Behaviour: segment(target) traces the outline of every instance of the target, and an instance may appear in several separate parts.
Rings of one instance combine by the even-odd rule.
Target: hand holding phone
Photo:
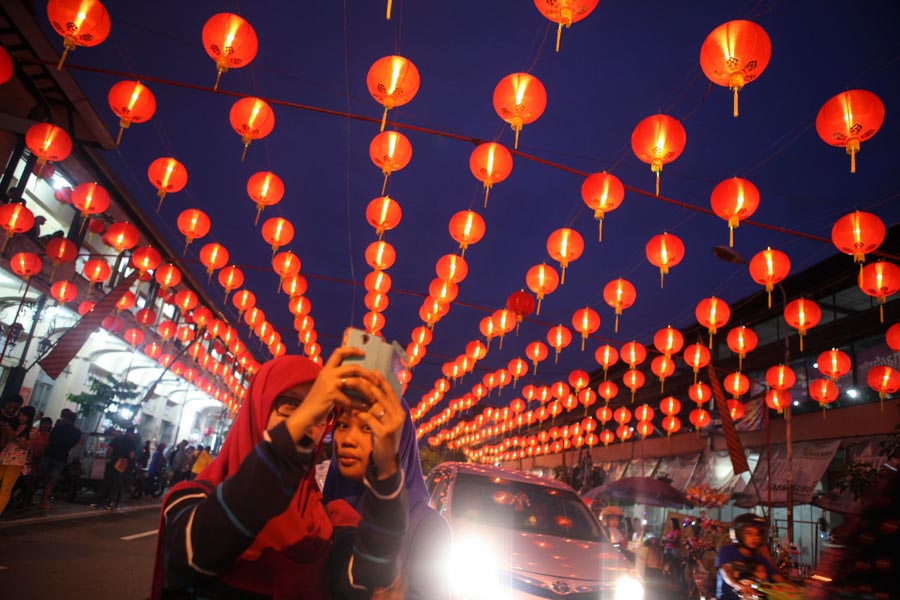
[[[402,395],[402,385],[399,379],[399,372],[405,368],[407,355],[397,342],[389,344],[377,336],[356,328],[348,327],[344,333],[342,345],[360,349],[366,354],[361,357],[352,356],[345,358],[343,364],[356,363],[365,368],[379,372],[383,376],[398,398]],[[366,410],[371,402],[359,394],[355,394],[352,390],[346,394],[359,403],[359,407]]]

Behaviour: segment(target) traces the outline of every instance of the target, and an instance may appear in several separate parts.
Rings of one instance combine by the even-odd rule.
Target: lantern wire
[[[351,134],[351,119],[346,116],[345,121],[346,128],[345,177],[347,244],[348,263],[351,279],[354,284],[352,290],[350,309],[350,323],[355,323],[355,317],[357,290],[352,239],[352,226],[351,211],[352,207],[351,196],[351,146],[350,142]],[[343,41],[344,55],[343,59],[346,110],[346,114],[350,115],[351,107],[349,65],[348,2],[344,0],[343,5]],[[395,22],[402,21],[402,10],[399,14]],[[399,24],[396,42],[399,48]]]

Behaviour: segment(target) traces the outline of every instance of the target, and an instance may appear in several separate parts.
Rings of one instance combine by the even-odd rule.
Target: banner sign
[[[793,504],[807,504],[811,502],[816,487],[832,460],[840,444],[840,440],[823,442],[806,442],[794,444],[791,470],[793,478]],[[788,469],[786,445],[779,445],[772,448],[771,457],[771,478],[768,472],[769,460],[766,455],[766,449],[762,450],[751,482],[736,503],[740,507],[748,507],[769,503],[769,484],[771,479],[771,500],[773,505],[785,505],[787,501],[787,477]]]

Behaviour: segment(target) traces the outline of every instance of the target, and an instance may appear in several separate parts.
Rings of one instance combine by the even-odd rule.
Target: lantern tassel
[[[851,153],[850,151],[851,159],[851,173],[856,173],[856,163],[855,159],[856,153],[857,152],[853,151]]]
[[[249,142],[248,142],[244,144],[244,146],[241,158],[241,162],[243,163],[249,146]]]
[[[220,68],[217,69],[217,74],[215,82],[213,89],[213,91],[217,91],[218,90],[218,86],[220,82],[221,77],[224,72],[224,69]]]
[[[66,45],[63,52],[57,65],[57,71],[61,71],[65,60],[69,51],[69,49]]]
[[[386,118],[388,110],[388,109],[389,108],[385,107],[382,118],[380,128],[380,132],[383,132],[386,124]]]
[[[616,314],[615,319],[614,332],[617,333],[618,331],[619,316],[620,315]]]
[[[225,288],[225,292],[224,301],[226,301],[227,302],[231,289],[229,288]]]
[[[166,195],[166,193],[164,190],[160,189],[158,193],[159,201],[156,212],[159,213],[164,199]]]
[[[383,186],[381,191],[381,195],[384,196],[389,175],[389,173],[385,173],[384,178]]]
[[[739,89],[736,87],[734,87],[733,102],[733,117],[739,117],[738,99],[738,95]]]
[[[566,266],[568,265],[562,265],[561,274],[560,285],[564,285],[565,284],[565,280]]]
[[[663,289],[664,285],[664,273],[661,268],[660,273],[660,288]]]
[[[879,305],[880,313],[880,323],[883,324],[884,322],[884,317],[883,304],[881,304]]]
[[[771,291],[769,291],[768,294],[768,309],[771,309],[772,307],[772,298]]]
[[[660,173],[656,171],[656,186],[655,190],[656,192],[656,196],[659,196],[660,192]]]
[[[515,136],[514,149],[517,150],[518,146],[519,136],[520,130],[521,132],[521,127],[517,128],[515,128]]]
[[[486,185],[485,187],[485,191],[484,208],[487,208],[488,203],[488,199],[490,188],[491,187]]]
[[[823,421],[826,417],[826,411],[825,404],[823,404],[821,405],[822,409],[822,413]]]
[[[603,224],[603,219],[602,217],[598,219],[598,242],[602,242]]]
[[[581,351],[583,352],[585,348],[585,342],[587,338],[583,336],[582,339],[581,347]]]
[[[124,132],[124,128],[120,127],[117,137],[116,142],[116,146],[119,146]]]
[[[387,2],[386,15],[386,20],[390,20],[391,18],[392,0],[388,0]]]
[[[559,52],[561,36],[562,29],[564,24],[560,21],[557,33],[556,42],[556,47],[555,49],[557,53]]]
[[[800,335],[800,352],[802,353],[804,349],[804,344],[803,335]]]
[[[1,246],[0,244],[0,253],[2,253],[5,249],[7,245],[9,238],[9,234],[10,233],[6,232],[3,241]]]
[[[733,248],[734,246],[734,231],[733,227],[729,226],[729,248]]]
[[[537,302],[536,315],[537,316],[541,315],[540,314],[540,310],[542,301],[542,296],[538,296]],[[0,249],[1,252],[3,250],[1,249]],[[5,241],[4,244],[5,246]]]
[[[258,208],[255,220],[254,222],[254,226],[257,226],[258,224],[258,220],[260,216],[263,209],[261,206],[258,206]]]

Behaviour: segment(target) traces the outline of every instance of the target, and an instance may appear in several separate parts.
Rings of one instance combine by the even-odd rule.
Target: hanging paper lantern
[[[790,367],[783,365],[778,365],[769,368],[766,372],[765,379],[770,388],[783,391],[789,390],[796,383],[796,377],[793,371]]]
[[[147,308],[139,309],[135,314],[135,321],[143,327],[152,326],[156,322],[157,316],[156,312],[151,309]]]
[[[865,90],[856,89],[843,92],[833,97],[824,104],[816,117],[816,129],[821,139],[831,146],[843,147],[851,157],[851,173],[855,173],[856,169],[855,155],[860,149],[860,144],[873,136],[879,129],[884,121],[885,113],[884,103],[874,94]]]
[[[698,408],[691,411],[689,415],[689,421],[696,429],[700,429],[711,424],[711,417],[708,411],[701,408]]]
[[[218,243],[209,243],[202,248],[199,254],[201,263],[206,267],[206,271],[210,277],[214,270],[222,268],[227,264],[229,257],[228,250],[222,245]]]
[[[464,256],[465,251],[470,244],[474,244],[481,240],[485,233],[485,223],[482,217],[473,211],[468,210],[458,212],[449,220],[449,231],[452,238],[460,244],[461,256]]]
[[[79,304],[78,309],[79,316],[83,316],[94,309],[95,303],[90,301],[84,301]]]
[[[513,159],[511,153],[501,144],[494,142],[479,144],[470,155],[469,165],[473,176],[484,184],[485,194],[484,206],[487,207],[489,193],[493,184],[501,182],[509,176],[513,167]]]
[[[598,239],[602,242],[602,228],[605,215],[619,207],[624,199],[625,190],[621,181],[615,176],[605,172],[600,172],[588,176],[583,183],[581,189],[582,198],[586,205],[594,211],[594,218],[599,222],[599,232]]]
[[[6,49],[0,46],[0,86],[10,80],[14,72],[14,67],[12,59]]]
[[[663,286],[663,277],[669,272],[669,268],[680,263],[684,257],[685,253],[684,245],[680,238],[672,234],[664,233],[652,237],[646,245],[645,252],[649,262],[660,269],[660,277],[661,289]]]
[[[285,192],[285,187],[283,181],[275,174],[269,171],[262,171],[254,174],[248,179],[247,186],[247,192],[249,197],[256,205],[257,209],[257,213],[254,225],[258,224],[258,220],[261,213],[265,207],[274,205],[281,201]]]
[[[140,234],[136,227],[126,222],[118,222],[111,225],[107,230],[102,239],[104,243],[119,252],[133,248],[139,240]]]
[[[272,267],[274,272],[279,275],[280,280],[279,285],[281,285],[284,280],[297,275],[300,271],[302,264],[299,258],[290,251],[277,253],[272,260]]]
[[[647,404],[643,404],[636,408],[634,412],[635,418],[639,421],[652,421],[656,412]]]
[[[144,333],[140,329],[134,328],[130,328],[125,331],[123,335],[123,339],[134,349],[143,342],[144,338]]]
[[[201,238],[208,234],[210,230],[211,224],[209,217],[202,211],[198,209],[188,209],[180,213],[177,222],[177,226],[180,232],[185,236],[186,240],[184,252],[193,240]]]
[[[667,433],[668,437],[680,430],[681,426],[681,422],[679,418],[673,415],[665,417],[662,421],[662,427]]]
[[[768,307],[771,308],[771,293],[774,288],[774,285],[784,280],[790,272],[790,262],[789,258],[785,253],[767,247],[767,249],[756,254],[749,262],[749,270],[751,277],[755,282],[765,286],[765,289],[768,295]]]
[[[758,337],[753,330],[742,325],[729,331],[726,340],[728,346],[731,351],[739,356],[739,371],[742,367],[742,362],[746,355],[757,347],[758,341]]]
[[[674,373],[674,360],[668,355],[662,355],[654,358],[651,362],[651,370],[658,378],[661,384],[661,392],[664,390],[664,380]]]
[[[378,241],[370,243],[365,252],[365,258],[368,265],[372,268],[378,270],[385,270],[391,267],[394,263],[396,259],[396,253],[392,245],[383,241]]]
[[[33,155],[38,157],[37,166],[42,166],[48,162],[56,162],[64,160],[70,155],[72,148],[72,140],[64,129],[49,123],[39,123],[29,127],[26,133],[26,145]]]
[[[514,149],[518,148],[519,135],[524,125],[532,123],[542,115],[546,107],[547,101],[546,91],[542,83],[535,77],[527,73],[513,73],[501,79],[495,88],[493,95],[493,105],[498,116],[510,125],[515,133],[515,140]]]
[[[729,229],[729,248],[734,246],[734,229],[738,227],[740,222],[752,216],[759,206],[760,198],[759,191],[753,183],[745,179],[736,177],[720,182],[711,192],[711,206],[715,214],[727,222]]]
[[[233,130],[240,136],[244,147],[241,159],[243,163],[248,147],[252,141],[262,139],[271,133],[275,124],[275,115],[270,105],[260,98],[252,97],[246,97],[235,102],[230,111],[229,117]]]
[[[568,379],[569,385],[578,393],[587,386],[590,380],[588,373],[579,369],[577,369],[570,372]]]
[[[619,355],[615,348],[607,344],[605,345],[599,346],[595,352],[595,359],[598,364],[603,367],[604,373],[604,380],[606,379],[607,373],[609,368],[618,362]]]
[[[681,404],[679,400],[673,396],[669,396],[661,400],[660,406],[660,410],[663,414],[668,415],[675,415],[679,413],[681,409]]]
[[[632,413],[628,408],[624,407],[620,407],[613,412],[613,419],[621,425],[628,423],[632,420]]]
[[[597,390],[599,395],[603,398],[606,404],[608,405],[610,401],[616,397],[618,393],[618,387],[613,381],[604,381],[599,385]]]
[[[90,241],[94,234],[102,234],[106,229],[106,224],[103,220],[99,219],[94,219],[92,218],[88,220],[88,230],[90,233],[88,237],[88,241]]]
[[[556,52],[559,51],[561,34],[563,26],[570,27],[572,23],[577,22],[585,18],[595,9],[600,0],[535,0],[535,5],[544,17],[554,23],[558,23],[558,28],[556,42]]]
[[[607,406],[602,406],[595,411],[595,415],[600,423],[605,426],[605,424],[613,419],[613,411]]]
[[[383,235],[384,231],[393,229],[398,225],[402,217],[402,211],[399,204],[394,200],[388,196],[382,196],[374,199],[368,204],[366,211],[366,218],[368,222],[375,230],[377,236],[380,240]]]
[[[385,193],[387,181],[392,172],[401,170],[410,163],[412,155],[412,147],[407,137],[396,131],[382,131],[373,138],[369,148],[369,154],[372,161],[384,173],[384,181],[381,194]]]
[[[727,304],[722,300],[713,296],[713,297],[702,299],[698,304],[695,310],[695,315],[699,324],[707,328],[709,332],[709,347],[712,348],[712,339],[719,327],[724,326],[728,321],[730,317],[730,309]]]
[[[824,352],[819,355],[817,359],[817,368],[821,373],[835,382],[840,378],[847,374],[851,369],[851,359],[847,354],[839,350],[834,348]]]
[[[513,293],[507,298],[506,305],[507,309],[512,311],[516,316],[516,325],[518,334],[518,325],[522,322],[524,318],[530,315],[534,312],[536,303],[534,298],[528,293],[522,290]]]
[[[743,404],[737,400],[731,399],[732,400],[727,400],[726,404],[730,415],[733,421],[737,421],[741,419],[745,416],[745,408]]]
[[[883,400],[889,394],[893,394],[900,390],[900,372],[889,366],[879,365],[871,368],[867,374],[867,382],[870,387],[878,393],[883,407]]]
[[[562,228],[556,230],[549,235],[546,246],[549,255],[560,263],[561,269],[561,275],[560,284],[564,284],[566,269],[570,262],[577,260],[582,255],[584,248],[584,242],[582,236],[575,230],[568,228]]]
[[[642,161],[651,165],[651,171],[656,174],[656,195],[659,196],[659,186],[660,174],[664,165],[676,160],[686,145],[686,133],[684,128],[678,120],[663,114],[656,114],[648,117],[639,122],[633,132],[631,140],[632,148],[636,156]]]
[[[131,266],[138,270],[141,275],[145,275],[149,271],[153,271],[157,269],[161,261],[161,257],[160,253],[150,246],[144,246],[135,250],[132,254],[130,261]]]
[[[111,270],[108,264],[102,259],[96,258],[98,259],[92,259],[85,262],[82,272],[85,278],[93,284],[97,284],[105,281],[111,275]]]
[[[18,252],[10,258],[10,266],[13,272],[25,280],[38,273],[42,270],[43,264],[41,258],[36,254],[29,252]]]
[[[750,383],[749,378],[739,372],[735,372],[727,375],[723,381],[725,390],[732,394],[736,399],[749,391],[750,387]]]
[[[779,414],[783,412],[784,408],[790,405],[791,396],[789,391],[785,390],[770,389],[766,394],[765,401],[768,408],[778,411]]]
[[[876,298],[879,305],[880,315],[880,322],[884,323],[884,314],[883,307],[887,297],[896,293],[900,288],[900,267],[886,261],[878,261],[864,266],[858,276],[858,286],[865,294]]]
[[[269,218],[263,225],[261,233],[264,240],[272,246],[273,255],[279,247],[289,244],[292,240],[294,236],[294,228],[291,222],[286,219],[279,217]]]
[[[895,352],[900,352],[900,323],[896,323],[888,328],[885,335],[886,344]]]
[[[636,391],[645,385],[645,378],[642,372],[632,368],[627,370],[623,376],[623,382],[625,386],[631,390],[631,401],[634,402],[635,395]]]
[[[838,219],[832,229],[832,240],[835,246],[840,252],[852,255],[855,262],[865,262],[865,255],[877,249],[885,239],[886,229],[882,220],[874,214],[860,211],[856,211]]]
[[[381,123],[380,131],[384,131],[388,110],[407,104],[415,97],[420,85],[420,76],[418,70],[412,62],[402,56],[390,55],[378,59],[370,68],[367,75],[367,87],[372,97],[384,107],[384,111]]]
[[[72,283],[63,280],[55,282],[51,287],[51,295],[61,305],[74,300],[77,296],[77,287]]]
[[[157,190],[157,195],[159,198],[158,212],[161,206],[163,200],[168,193],[174,193],[180,191],[185,187],[188,180],[188,174],[184,165],[175,159],[170,157],[163,157],[153,161],[148,168],[148,177],[151,183]]]
[[[135,294],[130,291],[126,291],[118,301],[115,306],[117,313],[133,308],[136,303],[136,298]]]
[[[554,268],[543,263],[530,268],[526,274],[526,283],[529,288],[537,296],[537,309],[536,314],[540,315],[541,302],[545,295],[554,292],[559,284],[559,277]]]
[[[688,395],[691,400],[701,406],[710,401],[712,397],[712,391],[710,387],[704,383],[700,382],[691,385],[688,389]],[[699,346],[705,348],[701,343]]]
[[[635,427],[635,431],[643,438],[645,438],[650,435],[654,432],[654,427],[652,423],[644,420],[640,420]]]
[[[33,213],[28,208],[21,204],[13,203],[0,204],[0,226],[2,226],[5,232],[5,238],[3,243],[0,247],[0,253],[6,246],[8,240],[18,233],[23,233],[33,228],[35,220]]]
[[[284,279],[281,284],[281,291],[290,296],[306,294],[308,286],[306,278],[301,275],[298,274],[291,276]],[[388,278],[386,281],[388,290],[390,286],[390,281]],[[387,290],[383,289],[378,289],[382,293],[386,293]]]
[[[817,379],[809,382],[809,396],[818,403],[823,410],[823,417],[824,415],[825,405],[829,404],[835,401],[839,394],[839,388],[831,379]]]
[[[623,345],[620,351],[621,360],[629,365],[629,368],[633,369],[638,365],[644,362],[647,356],[646,348],[640,342],[632,341]]]
[[[700,369],[707,366],[709,364],[711,357],[709,350],[702,343],[694,343],[685,348],[683,356],[685,363],[693,368],[695,384]]]
[[[603,429],[599,434],[599,440],[606,446],[615,440],[615,435],[611,430]],[[623,426],[626,431],[628,428]],[[624,436],[629,434],[626,434],[623,432]]]
[[[571,343],[572,335],[569,329],[561,325],[558,325],[549,329],[547,336],[548,343],[554,348],[556,349],[556,354],[555,361],[557,361],[561,349],[566,347]]]
[[[196,293],[190,290],[185,289],[178,292],[175,296],[175,305],[181,309],[182,315],[194,309],[199,304],[199,299]]]
[[[449,254],[441,257],[436,264],[435,268],[436,274],[441,280],[457,284],[463,281],[466,277],[468,273],[468,268],[465,259],[458,255],[453,254]]]
[[[311,310],[311,301],[307,298],[303,296],[292,296],[288,304],[289,311],[296,317],[307,315]],[[383,302],[385,307],[387,303],[387,296],[379,295],[381,296],[380,300],[376,300],[376,302]],[[370,307],[371,310],[374,310]]]
[[[50,23],[53,28],[64,40],[64,51],[56,68],[60,71],[69,51],[73,51],[77,46],[92,47],[102,43],[108,36],[110,32],[110,20],[107,10],[99,0],[49,0],[47,7],[47,11]]]
[[[817,304],[811,300],[803,298],[799,298],[788,303],[784,310],[784,318],[788,325],[797,329],[800,337],[800,351],[803,352],[803,339],[808,329],[818,324],[821,319],[821,311]]]
[[[614,308],[616,317],[615,320],[614,332],[618,331],[619,316],[621,315],[623,310],[632,306],[636,298],[636,291],[633,285],[628,281],[622,278],[618,278],[607,283],[603,291],[604,300],[610,307]]]
[[[583,308],[575,311],[572,318],[573,329],[581,333],[582,342],[580,350],[584,351],[584,345],[589,335],[597,331],[600,325],[600,317],[596,312],[588,307]]]
[[[389,302],[387,295],[381,294],[377,292],[369,292],[365,297],[364,302],[369,311],[376,312],[382,312],[387,309]]]
[[[73,190],[72,199],[73,206],[79,210],[83,217],[100,214],[107,210],[110,203],[110,199],[109,195],[105,189],[96,183],[82,183]]]
[[[670,356],[679,352],[682,348],[684,344],[684,340],[683,336],[680,332],[669,325],[662,329],[658,330],[654,336],[654,346],[659,352],[667,356]]]
[[[700,62],[703,72],[711,82],[720,86],[727,87],[734,93],[733,108],[733,116],[738,117],[738,94],[746,84],[756,79],[765,69],[771,57],[772,48],[770,39],[764,29],[755,23],[744,20],[733,20],[716,27],[705,39],[700,52]]]
[[[156,99],[152,92],[145,86],[138,81],[130,81],[126,80],[117,83],[112,86],[108,94],[108,102],[111,109],[120,119],[120,128],[116,142],[116,146],[120,144],[123,132],[133,123],[142,123],[148,121],[156,112]]]
[[[378,312],[370,311],[364,316],[363,321],[364,326],[369,334],[376,334],[382,330],[385,324],[385,317]],[[410,358],[414,358],[411,355]]]
[[[547,358],[548,354],[548,347],[541,342],[535,341],[528,344],[525,351],[527,357],[531,360],[534,367],[533,374],[536,374],[537,364]]]
[[[231,68],[241,68],[247,66],[256,56],[258,49],[258,37],[253,27],[244,19],[236,14],[228,13],[218,13],[209,18],[204,25],[202,32],[202,42],[205,50],[210,58],[216,63],[217,73],[215,84],[213,90],[217,90],[221,76]]]
[[[178,285],[181,281],[182,275],[179,269],[174,265],[170,263],[157,269],[154,274],[155,279],[160,286],[160,292],[163,294],[171,287]]]
[[[45,252],[48,258],[52,260],[54,268],[63,263],[73,262],[77,255],[77,248],[73,242],[63,237],[56,237],[49,240],[45,248]]]
[[[508,370],[513,379],[514,386],[520,377],[528,373],[528,365],[522,358],[514,358],[508,364]]]

